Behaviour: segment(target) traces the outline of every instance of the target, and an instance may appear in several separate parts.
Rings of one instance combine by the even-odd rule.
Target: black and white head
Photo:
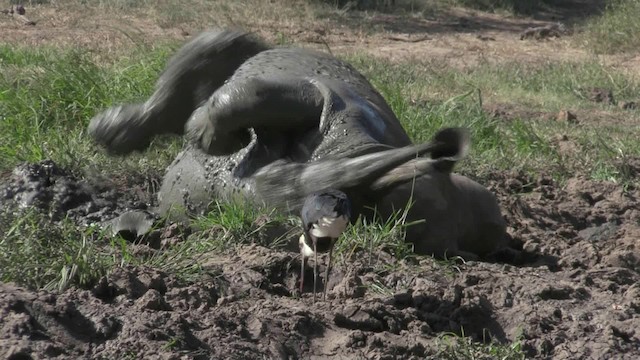
[[[324,297],[326,298],[326,293],[331,263],[333,246],[337,240],[345,230],[351,219],[351,203],[346,194],[338,190],[330,189],[313,193],[306,197],[301,213],[303,232],[299,240],[299,244],[302,258],[301,261],[301,271],[300,292],[303,292],[305,259],[314,255],[314,302],[316,292],[317,270],[318,265],[317,258],[319,252],[329,252],[329,258],[325,274],[325,278]]]
[[[303,253],[305,257],[313,256],[313,243],[315,242],[318,252],[326,252],[330,249],[345,230],[351,219],[351,203],[346,194],[338,190],[331,189],[313,193],[306,198],[301,213],[304,232],[307,238],[303,245]]]

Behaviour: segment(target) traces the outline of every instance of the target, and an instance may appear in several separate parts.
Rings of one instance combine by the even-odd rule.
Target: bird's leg
[[[301,246],[301,263],[300,282],[300,297],[302,297],[303,289],[304,279],[305,261],[304,250]]]
[[[316,299],[317,279],[317,269],[318,265],[317,248],[317,242],[315,238],[313,239],[314,251],[314,257],[315,255],[314,264],[314,277],[313,296],[313,301],[315,304]]]
[[[326,268],[325,274],[325,278],[324,291],[323,300],[326,301],[326,295],[329,282],[329,276],[331,267],[332,259],[333,246],[331,246],[329,251],[328,258],[328,264]]]

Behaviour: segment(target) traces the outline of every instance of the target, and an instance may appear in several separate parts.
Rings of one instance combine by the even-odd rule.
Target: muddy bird
[[[331,189],[314,193],[310,195],[306,198],[302,208],[301,213],[303,232],[299,240],[299,244],[301,253],[301,267],[300,294],[303,291],[305,260],[313,255],[315,257],[314,262],[314,284],[313,289],[314,303],[316,299],[317,269],[318,265],[317,256],[319,252],[328,252],[328,262],[325,273],[325,282],[323,298],[326,300],[326,294],[330,271],[334,244],[346,228],[351,218],[351,203],[346,194],[338,190]]]

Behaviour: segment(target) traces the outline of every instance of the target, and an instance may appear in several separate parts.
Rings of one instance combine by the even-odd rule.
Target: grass
[[[405,221],[409,208],[409,203],[407,207],[398,211],[388,219],[378,219],[375,215],[373,221],[368,221],[362,218],[358,218],[356,222],[346,230],[335,246],[336,257],[347,263],[357,257],[364,255],[368,257],[368,265],[376,267],[380,265],[379,260],[372,258],[382,250],[394,256],[395,259],[399,261],[413,255],[412,245],[405,242],[404,239],[405,229],[415,223]],[[388,266],[392,267],[394,264],[382,264],[383,267]]]
[[[128,58],[123,58],[116,64],[103,66],[86,51],[73,49],[31,48],[2,45],[0,49],[0,88],[4,89],[0,94],[0,113],[3,117],[0,128],[0,171],[10,169],[20,162],[35,162],[45,159],[51,159],[64,167],[81,168],[86,164],[99,163],[115,170],[138,169],[142,166],[161,167],[167,164],[180,148],[175,144],[167,146],[153,148],[144,158],[135,155],[125,159],[108,157],[94,147],[84,131],[91,117],[101,110],[117,102],[135,101],[150,93],[160,70],[164,65],[168,52],[168,48],[157,49],[151,54],[140,48]]]
[[[592,177],[624,181],[624,174],[612,164],[615,159],[639,155],[639,146],[635,140],[637,126],[622,130],[618,126],[605,124],[586,127],[573,127],[544,119],[521,117],[509,122],[495,120],[483,111],[481,102],[516,103],[553,114],[559,110],[576,108],[609,111],[622,111],[588,102],[584,97],[584,90],[593,87],[612,88],[617,99],[633,99],[640,89],[637,80],[596,62],[580,63],[550,63],[538,65],[509,64],[497,65],[485,64],[463,71],[454,70],[441,64],[425,63],[394,64],[362,56],[353,56],[348,59],[364,72],[381,91],[415,141],[426,141],[439,127],[457,125],[471,128],[474,142],[473,163],[466,161],[461,169],[467,173],[482,173],[483,169],[521,169],[532,172],[551,168],[559,178],[572,173],[577,169],[589,169]],[[115,103],[137,101],[148,95],[172,48],[160,46],[153,49],[140,48],[115,63],[104,65],[83,50],[37,49],[3,46],[0,50],[0,87],[5,89],[0,95],[0,113],[4,115],[0,127],[0,171],[7,171],[22,161],[35,162],[50,158],[64,167],[84,169],[94,162],[111,171],[137,171],[152,168],[162,168],[171,161],[183,143],[179,140],[158,140],[147,153],[123,158],[112,158],[97,150],[86,135],[85,129],[90,118],[99,111]],[[553,142],[558,133],[569,136],[587,156],[580,158],[567,159],[557,152]]]
[[[614,53],[635,52],[640,45],[640,24],[637,20],[640,15],[640,2],[633,0],[615,0],[609,2],[606,10],[602,16],[592,18],[583,25],[583,34],[577,38],[585,47],[599,53],[610,54]]]
[[[482,360],[524,360],[526,357],[521,345],[520,341],[516,341],[510,344],[501,344],[493,342],[483,343],[475,342],[470,337],[460,336],[456,334],[448,333],[439,336],[438,346],[438,350],[435,358],[447,360],[467,359]]]
[[[293,233],[298,231],[299,225],[294,218],[278,213],[271,209],[256,207],[244,201],[230,201],[228,202],[217,202],[210,213],[194,218],[190,224],[194,231],[187,240],[179,243],[164,251],[158,252],[149,258],[141,260],[144,264],[175,275],[187,281],[194,281],[210,270],[202,266],[211,255],[231,251],[241,245],[250,244],[255,244],[273,248],[279,248],[285,246]]]
[[[416,61],[396,64],[361,56],[353,56],[348,59],[362,70],[388,101],[414,141],[427,141],[434,132],[445,126],[462,126],[470,128],[472,135],[472,152],[458,169],[463,173],[478,177],[489,171],[513,169],[536,174],[541,172],[550,173],[559,181],[578,173],[586,173],[594,179],[604,179],[621,182],[638,182],[622,170],[627,159],[640,156],[640,146],[636,140],[640,127],[632,123],[618,124],[599,121],[589,113],[599,112],[633,118],[639,117],[637,111],[623,111],[614,106],[592,103],[584,96],[587,89],[598,87],[611,89],[619,100],[633,99],[640,89],[638,80],[616,69],[594,61],[577,63],[563,62],[537,64],[509,63],[500,65],[485,63],[473,68],[462,70],[453,69],[442,64]],[[560,109],[585,109],[586,125],[577,126],[553,120]],[[492,117],[482,106],[488,104],[517,104],[515,114],[507,120]],[[562,153],[558,146],[558,137],[564,134],[576,144],[576,153]]]
[[[117,267],[127,265],[145,265],[173,274],[186,281],[193,281],[209,271],[200,265],[211,253],[223,253],[243,244],[257,244],[273,248],[282,247],[299,226],[291,217],[279,214],[271,210],[257,208],[241,202],[221,202],[208,214],[195,218],[191,224],[194,231],[188,239],[166,249],[153,252],[150,256],[133,254],[132,244],[120,237],[112,237],[99,226],[81,227],[68,218],[54,223],[46,213],[31,209],[16,214],[6,210],[0,212],[0,265],[0,281],[17,283],[26,287],[62,290],[72,286],[90,288],[102,277]]]
[[[121,251],[123,245],[120,238],[105,243],[102,232],[95,228],[80,228],[68,219],[54,225],[45,215],[34,210],[28,210],[17,216],[4,209],[0,214],[0,233],[4,234],[0,240],[0,280],[4,282],[15,282],[31,288],[62,289],[72,286],[89,287],[110,270],[127,262],[127,254]]]

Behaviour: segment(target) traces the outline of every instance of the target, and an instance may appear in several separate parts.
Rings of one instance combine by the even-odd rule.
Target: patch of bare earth
[[[338,53],[363,52],[398,61],[417,58],[450,61],[450,65],[464,67],[474,65],[481,61],[518,61],[529,62],[588,59],[591,55],[587,51],[571,46],[569,36],[519,40],[522,32],[529,28],[554,24],[549,19],[541,20],[455,8],[429,16],[407,13],[402,15],[372,12],[368,13],[354,12],[328,18],[315,18],[302,2],[291,0],[302,9],[296,12],[286,11],[292,18],[274,18],[278,7],[286,6],[287,1],[270,5],[268,12],[259,5],[255,13],[267,13],[272,18],[248,18],[246,13],[227,9],[229,14],[218,13],[191,18],[166,20],[172,9],[148,9],[140,6],[123,9],[77,4],[73,6],[53,5],[39,5],[26,8],[27,14],[36,24],[31,26],[10,16],[0,14],[0,38],[3,42],[27,45],[75,46],[105,51],[170,39],[181,40],[209,27],[220,26],[241,26],[270,40],[293,42],[297,45],[320,47]],[[602,60],[633,70],[640,61],[638,56],[609,56]],[[197,9],[206,12],[207,6]]]

